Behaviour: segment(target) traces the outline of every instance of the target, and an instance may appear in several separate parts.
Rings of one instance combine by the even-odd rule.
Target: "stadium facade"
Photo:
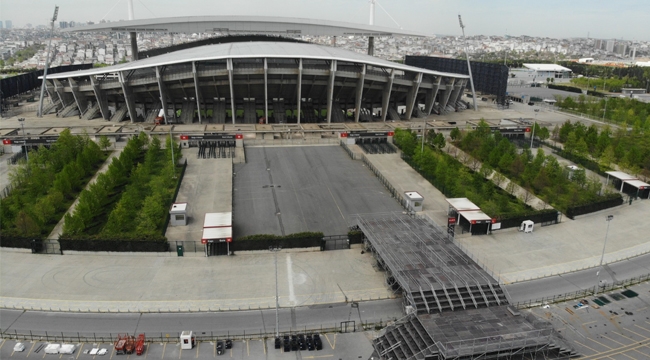
[[[400,120],[400,111],[402,120],[466,107],[460,100],[468,81],[468,75],[441,72],[405,65],[333,47],[302,43],[270,42],[239,42],[196,47],[123,64],[74,72],[58,73],[47,77],[47,89],[61,117],[76,115],[89,119],[98,117],[118,122],[128,118],[133,122],[151,122],[164,107],[165,122],[199,123],[298,123]],[[172,119],[172,115],[178,115],[178,119]]]

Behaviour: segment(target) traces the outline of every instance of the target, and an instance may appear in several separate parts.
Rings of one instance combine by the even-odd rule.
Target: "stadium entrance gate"
[[[350,249],[350,245],[349,240],[347,235],[334,235],[332,236],[327,236],[323,237],[321,244],[321,251],[333,250],[346,249]]]
[[[228,255],[228,243],[225,241],[217,241],[211,242],[210,240],[205,244],[206,248],[206,255],[209,256],[215,256]]]
[[[355,144],[361,147],[366,154],[387,154],[396,152],[396,148],[388,142],[388,137],[395,134],[392,132],[372,132],[352,131],[347,135],[349,139],[354,139]]]
[[[199,149],[197,156],[199,158],[234,158],[236,142],[236,135],[228,134],[205,134],[203,135],[186,135],[182,136],[182,140],[188,140],[188,147],[198,147]]]

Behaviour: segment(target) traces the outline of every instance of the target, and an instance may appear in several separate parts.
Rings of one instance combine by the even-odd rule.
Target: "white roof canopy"
[[[204,228],[223,227],[232,226],[232,212],[225,212],[223,213],[206,213],[204,220]]]
[[[215,240],[228,239],[228,238],[232,239],[232,227],[217,227],[215,228],[204,228],[202,235],[202,240]]]
[[[445,200],[450,204],[451,208],[452,207],[457,211],[461,212],[462,211],[473,211],[480,210],[480,207],[479,207],[472,202],[470,201],[466,198],[449,198]]]
[[[566,72],[571,72],[572,70],[568,68],[555,64],[523,64],[524,67],[537,71],[545,71]]]
[[[624,182],[630,185],[639,189],[646,189],[650,188],[650,184],[644,182],[640,180],[635,180],[637,179],[633,180],[625,180]]]
[[[459,214],[470,222],[473,221],[479,221],[492,220],[492,218],[486,214],[481,211],[464,211]]]
[[[633,180],[637,178],[624,172],[618,171],[607,171],[606,173],[611,176],[617,178],[621,180]]]

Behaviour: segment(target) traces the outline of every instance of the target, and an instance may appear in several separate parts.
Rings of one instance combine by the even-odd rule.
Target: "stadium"
[[[301,123],[364,122],[408,119],[459,110],[467,107],[460,99],[469,79],[467,75],[430,70],[401,64],[331,46],[316,45],[288,38],[277,38],[278,34],[292,34],[369,35],[369,53],[373,36],[392,36],[389,30],[380,31],[356,24],[330,23],[316,24],[284,19],[260,21],[250,18],[227,22],[198,18],[185,22],[186,31],[195,31],[199,28],[219,29],[238,34],[245,33],[240,28],[256,34],[221,38],[213,44],[193,47],[114,66],[47,75],[47,89],[52,101],[43,113],[57,112],[59,117],[78,116],[86,119],[101,118],[116,122],[128,119],[132,122],[152,122],[160,115],[166,123]],[[124,22],[122,27],[81,29],[75,31],[131,31],[135,28],[141,31],[179,31],[184,29],[175,19],[144,24],[131,24],[139,21]],[[415,33],[397,33],[406,36],[422,36]]]

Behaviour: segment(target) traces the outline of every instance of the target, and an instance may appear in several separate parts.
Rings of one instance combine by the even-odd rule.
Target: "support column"
[[[328,82],[327,99],[327,123],[331,123],[332,115],[332,110],[334,98],[334,93],[333,95],[335,79],[337,68],[337,61],[332,59],[329,78]]]
[[[130,32],[130,37],[132,56],[132,61],[134,61],[139,60],[139,56],[137,42],[137,33],[135,32]]]
[[[460,81],[459,90],[455,100],[455,103],[461,100],[464,93],[464,89],[466,88],[468,80],[466,79]]]
[[[427,116],[429,116],[435,103],[435,99],[439,90],[442,78],[443,77],[439,76],[437,82],[434,82],[432,89],[427,91],[427,95],[425,107],[425,112]]]
[[[359,120],[361,109],[361,104],[362,100],[363,90],[365,80],[366,68],[367,66],[368,65],[364,64],[360,75],[357,84],[355,100],[355,122],[359,122]]]
[[[424,73],[418,73],[415,79],[411,88],[408,93],[407,97],[406,112],[406,120],[411,120],[413,110],[417,100],[417,96],[422,79]]]
[[[163,111],[163,113],[165,124],[169,124],[168,117],[167,101],[168,101],[167,91],[162,78],[162,74],[163,70],[158,66],[156,68],[156,76],[158,84],[160,97],[159,98],[161,103],[161,107]]]
[[[297,85],[297,123],[300,124],[301,120],[301,100],[302,96],[301,91],[302,84],[301,80],[302,78],[303,60],[301,57],[299,60],[298,72]]]
[[[103,120],[110,120],[110,113],[108,109],[108,102],[107,97],[105,91],[101,87],[100,83],[98,81],[94,76],[90,76],[90,78],[94,93],[98,103]]]
[[[131,123],[135,122],[137,113],[135,107],[132,90],[128,84],[128,80],[125,76],[123,71],[118,72],[119,80],[122,88],[130,119],[131,119]]]
[[[234,90],[233,83],[233,65],[232,58],[228,58],[227,61],[227,66],[229,83],[231,102],[231,112],[232,124],[235,124],[236,115],[235,104]]]
[[[268,112],[268,67],[267,58],[264,58],[264,104],[265,123],[268,124],[268,117],[269,119]]]
[[[72,78],[68,78],[71,90],[78,109],[81,116],[86,112],[88,107],[88,103],[86,97],[79,91],[79,87],[76,81]]]
[[[198,79],[197,68],[196,62],[192,62],[192,67],[194,82],[195,91],[195,95],[197,106],[199,121],[200,125],[202,122],[201,107],[201,103],[203,103],[203,98],[198,85],[199,81]]]
[[[61,102],[62,108],[64,108],[70,104],[69,98],[66,93],[65,94],[64,88],[60,81],[57,79],[55,79],[51,82],[53,82],[55,90],[60,102]]]
[[[459,94],[460,93],[462,88],[459,84],[463,81],[461,80],[455,79],[452,93],[450,97],[450,102],[454,108]]]
[[[389,105],[390,98],[392,90],[393,80],[394,82],[395,69],[390,69],[390,75],[387,82],[384,87],[382,94],[382,121],[384,122],[386,121]]]
[[[374,36],[370,36],[368,39],[368,55],[373,56],[374,56]]]
[[[445,92],[444,90],[441,106],[441,111],[444,112],[447,105],[452,92],[455,81],[455,78],[451,78],[449,82],[449,83],[446,84]]]

